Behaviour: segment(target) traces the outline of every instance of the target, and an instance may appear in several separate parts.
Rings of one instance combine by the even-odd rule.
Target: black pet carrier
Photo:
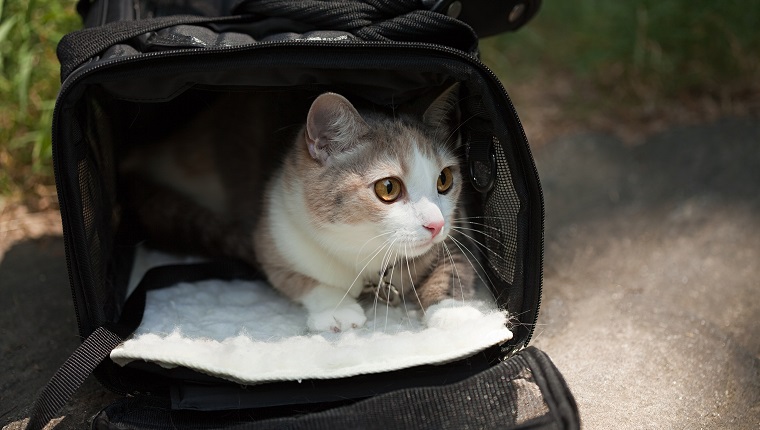
[[[64,37],[59,46],[62,85],[53,117],[53,153],[68,267],[80,335],[85,340],[43,390],[32,412],[29,428],[44,427],[91,372],[106,387],[126,397],[95,416],[92,428],[578,428],[576,405],[563,380],[546,355],[529,346],[540,303],[543,248],[543,203],[540,185],[526,138],[511,101],[496,76],[477,59],[477,38],[519,28],[537,12],[538,0],[485,1],[283,0],[147,0],[97,1],[80,0],[78,7],[87,28]],[[372,105],[389,107],[424,98],[458,82],[463,171],[468,183],[467,211],[479,219],[472,257],[486,283],[485,295],[503,320],[482,346],[457,346],[453,335],[445,334],[428,347],[444,351],[438,360],[417,362],[397,353],[389,369],[362,370],[363,359],[356,370],[318,368],[307,374],[291,373],[292,367],[321,360],[323,347],[341,351],[343,339],[317,336],[307,353],[271,355],[259,366],[252,358],[241,365],[228,342],[250,342],[235,336],[215,340],[199,335],[210,349],[181,354],[185,339],[173,339],[172,327],[144,333],[142,326],[173,311],[154,306],[159,293],[171,307],[191,295],[175,288],[211,281],[216,287],[202,287],[198,297],[233,306],[238,298],[224,299],[223,282],[255,282],[261,276],[241,262],[218,259],[167,258],[142,247],[146,236],[125,202],[125,181],[119,167],[128,148],[188,126],[223,93],[235,93],[239,99],[298,94],[306,101],[327,90],[353,95]],[[244,132],[257,118],[233,114],[216,125],[229,133]],[[145,335],[140,352],[124,352],[137,333]],[[245,343],[255,354],[267,345]],[[424,343],[409,337],[409,349]],[[465,330],[464,338],[477,337]]]

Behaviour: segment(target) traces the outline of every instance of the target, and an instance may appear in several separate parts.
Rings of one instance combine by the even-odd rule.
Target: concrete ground
[[[565,137],[537,149],[535,155],[546,194],[546,244],[543,304],[533,344],[547,352],[565,377],[578,402],[585,429],[755,429],[760,428],[760,182],[760,125],[756,120],[734,119],[698,126],[672,128],[630,148],[608,136],[593,134]],[[0,293],[4,310],[0,315],[0,354],[5,368],[0,374],[0,422],[8,429],[20,429],[38,391],[79,342],[68,285],[62,241],[57,234],[0,245]],[[90,379],[63,411],[57,429],[82,428],[89,417],[116,398]]]
[[[748,120],[726,120],[714,124],[670,129],[635,147],[626,147],[610,137],[590,135],[562,139],[537,151],[536,157],[545,192],[546,210],[545,280],[542,309],[534,345],[546,351],[567,379],[579,405],[586,429],[625,429],[755,429],[760,428],[760,191],[760,123]]]

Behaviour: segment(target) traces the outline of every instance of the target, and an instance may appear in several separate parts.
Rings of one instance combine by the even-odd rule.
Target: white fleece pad
[[[148,292],[144,316],[141,324],[134,334],[111,353],[112,360],[121,366],[136,360],[145,360],[169,368],[180,366],[234,381],[249,384],[288,380],[339,378],[406,368],[426,364],[439,364],[466,357],[511,338],[512,334],[506,327],[507,313],[498,310],[491,299],[466,301],[447,300],[431,307],[425,313],[412,306],[389,307],[384,304],[364,306],[368,320],[364,327],[340,333],[311,333],[306,330],[306,314],[304,308],[282,296],[263,281],[233,281],[207,280],[193,283],[179,283],[171,287]],[[149,251],[148,260],[163,264],[197,261],[188,258],[173,259],[163,254]],[[148,266],[132,271],[139,280]],[[136,261],[147,261],[144,255]]]

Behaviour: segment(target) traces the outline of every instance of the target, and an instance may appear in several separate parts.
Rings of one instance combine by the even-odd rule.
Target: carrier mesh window
[[[513,284],[515,273],[515,258],[517,250],[517,215],[520,208],[520,202],[513,184],[509,167],[503,148],[498,139],[494,138],[494,144],[497,162],[497,175],[493,191],[491,192],[484,208],[484,220],[483,233],[487,250],[488,262],[491,268],[506,282]]]
[[[76,268],[85,286],[84,291],[87,312],[94,323],[98,325],[114,320],[118,316],[116,310],[118,303],[110,274],[113,249],[114,208],[112,154],[113,145],[112,136],[106,132],[107,119],[101,116],[96,106],[88,105],[72,118],[74,123],[72,143],[74,150],[71,154],[77,157],[77,174],[79,197],[79,208],[81,212],[81,229],[74,229],[78,259]],[[87,126],[86,130],[79,129],[83,125]]]
[[[93,178],[92,170],[88,158],[83,158],[78,165],[79,189],[81,204],[84,238],[83,239],[89,264],[81,265],[83,271],[82,276],[87,280],[87,284],[94,286],[91,290],[92,297],[88,297],[88,311],[95,313],[92,315],[99,323],[105,320],[103,309],[99,304],[105,303],[105,292],[103,288],[105,279],[102,257],[102,237],[97,227],[99,209],[96,204],[96,200],[99,193],[99,178]]]

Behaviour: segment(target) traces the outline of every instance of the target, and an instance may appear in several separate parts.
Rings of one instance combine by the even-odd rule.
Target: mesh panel
[[[90,165],[87,158],[82,158],[78,164],[79,194],[81,203],[83,240],[85,248],[80,255],[87,255],[87,263],[78,265],[79,270],[85,286],[84,290],[86,295],[87,307],[91,317],[97,325],[104,321],[103,308],[99,305],[104,302],[103,291],[96,286],[103,285],[103,272],[97,269],[101,266],[101,257],[100,237],[95,225],[97,209],[94,203],[97,192],[96,187],[97,181],[93,181]]]
[[[80,255],[86,255],[87,261],[80,261],[78,267],[83,280],[87,303],[87,309],[96,326],[113,319],[115,302],[113,298],[114,292],[110,286],[111,282],[107,277],[107,271],[111,248],[109,216],[111,212],[104,203],[103,194],[103,178],[100,174],[93,159],[93,153],[89,151],[78,163],[78,169],[79,189],[81,202],[83,241],[85,248],[81,250]]]
[[[488,266],[498,275],[500,279],[512,285],[515,281],[515,263],[517,256],[517,218],[521,205],[512,181],[511,173],[503,147],[495,137],[493,142],[495,150],[497,171],[493,190],[488,196],[483,209],[484,217],[484,239],[487,249],[487,258]]]

